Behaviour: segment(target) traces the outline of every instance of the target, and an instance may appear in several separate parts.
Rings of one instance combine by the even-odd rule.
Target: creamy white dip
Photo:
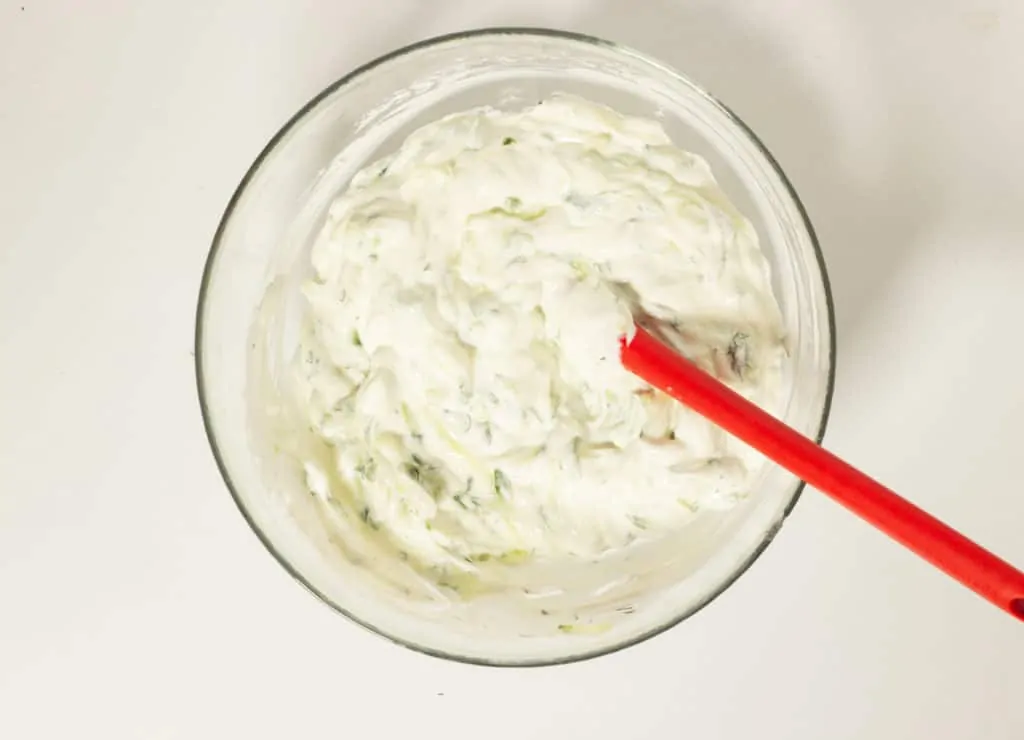
[[[334,507],[345,506],[410,560],[430,569],[472,571],[488,560],[514,563],[533,558],[590,557],[677,529],[704,507],[727,507],[748,493],[762,459],[742,444],[625,371],[619,361],[619,339],[631,333],[635,315],[646,315],[688,356],[763,407],[778,413],[784,346],[780,312],[772,293],[768,265],[750,223],[727,201],[703,159],[674,147],[661,126],[577,98],[557,97],[519,112],[478,109],[446,117],[411,134],[397,152],[360,172],[334,204],[311,256],[315,275],[305,286],[310,311],[294,376],[304,417],[333,453],[332,463],[304,460],[310,489]]]

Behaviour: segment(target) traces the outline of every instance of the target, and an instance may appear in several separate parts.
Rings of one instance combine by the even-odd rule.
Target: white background
[[[1024,333],[1024,6],[1011,0],[693,1],[521,0],[517,2],[288,0],[0,0],[0,734],[1,738],[190,738],[554,738],[1017,739],[1024,737],[1024,627],[891,544],[815,492],[807,492],[780,536],[750,572],[707,609],[668,634],[607,658],[555,669],[497,670],[449,664],[395,647],[347,623],[292,582],[247,528],[220,480],[201,429],[193,372],[193,319],[201,269],[221,211],[248,165],[279,125],[310,97],[352,67],[405,43],[461,28],[502,24],[549,25],[594,33],[638,47],[688,73],[730,105],[761,135],[789,173],[815,222],[833,279],[838,321],[840,368],[827,445],[1015,562],[1024,566]]]

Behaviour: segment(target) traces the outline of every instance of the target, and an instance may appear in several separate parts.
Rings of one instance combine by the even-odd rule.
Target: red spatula
[[[866,521],[998,607],[1024,622],[1024,573],[851,466],[747,400],[655,338],[638,325],[634,337],[622,345],[621,358],[626,369],[700,414],[757,450],[811,486],[826,494]]]

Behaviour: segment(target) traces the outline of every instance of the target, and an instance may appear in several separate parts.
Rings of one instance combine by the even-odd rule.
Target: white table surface
[[[1024,457],[1024,6],[1011,0],[722,1],[647,0],[636,7],[610,0],[433,1],[260,0],[0,0],[0,738],[441,738],[701,738],[1007,740],[1024,738],[1024,628],[811,492],[760,561],[713,605],[670,633],[610,657],[554,669],[507,670],[467,667],[413,654],[353,627],[307,594],[266,553],[236,511],[217,473],[200,425],[192,358],[194,310],[201,269],[218,219],[241,174],[278,126],[312,95],[354,66],[404,43],[462,28],[504,24],[548,25],[589,32],[631,44],[686,71],[733,107],[766,140],[794,181],[817,227],[835,288],[840,364],[827,444],[1004,556],[1024,565],[1024,492],[1018,471]]]

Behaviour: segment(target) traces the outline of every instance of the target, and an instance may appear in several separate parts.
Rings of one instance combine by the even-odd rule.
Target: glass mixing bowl
[[[358,169],[395,148],[414,129],[445,114],[482,105],[520,109],[556,92],[576,94],[627,113],[660,120],[677,145],[706,157],[726,193],[755,226],[768,257],[789,340],[784,421],[819,440],[826,424],[834,377],[834,325],[830,291],[821,254],[805,212],[781,169],[751,131],[723,105],[677,72],[633,50],[581,35],[535,29],[494,29],[444,36],[391,53],[338,80],[299,111],[261,152],[233,196],[217,232],[203,276],[197,315],[196,360],[200,400],[207,433],[222,475],[241,512],[270,552],[294,577],[331,607],[380,635],[419,651],[468,662],[502,665],[539,665],[591,657],[633,644],[683,620],[711,601],[743,573],[772,539],[797,500],[802,484],[777,466],[764,464],[750,496],[729,511],[703,512],[681,531],[655,542],[639,543],[598,561],[514,566],[508,590],[480,595],[443,595],[404,575],[400,564],[361,540],[357,528],[325,527],[323,505],[310,495],[301,469],[287,449],[290,434],[301,436],[306,429],[289,427],[278,381],[294,354],[304,306],[298,287],[309,274],[309,251],[330,203]]]

